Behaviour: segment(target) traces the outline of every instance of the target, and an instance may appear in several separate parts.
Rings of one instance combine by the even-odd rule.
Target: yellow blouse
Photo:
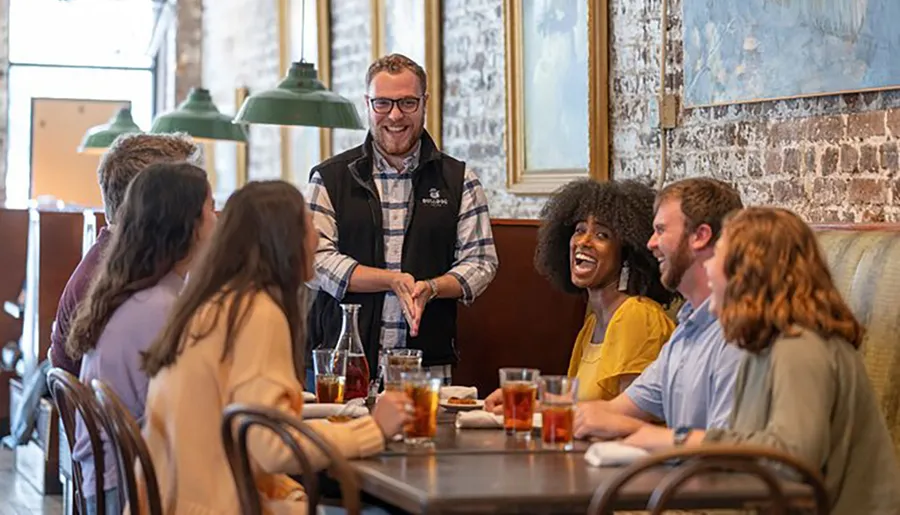
[[[639,374],[656,359],[663,344],[667,342],[676,325],[668,316],[661,305],[649,298],[633,296],[625,300],[616,311],[606,329],[603,343],[591,343],[597,317],[593,312],[589,313],[582,328],[577,337],[570,361],[568,377],[578,377],[579,387],[578,397],[580,401],[595,400],[611,400],[620,393],[619,378],[624,375]]]

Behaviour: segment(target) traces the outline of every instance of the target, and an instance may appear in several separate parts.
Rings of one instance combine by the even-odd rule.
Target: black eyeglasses
[[[396,99],[378,97],[369,99],[370,104],[373,111],[378,114],[389,114],[393,109],[395,104],[402,113],[410,114],[417,111],[422,100],[422,97],[407,97]]]

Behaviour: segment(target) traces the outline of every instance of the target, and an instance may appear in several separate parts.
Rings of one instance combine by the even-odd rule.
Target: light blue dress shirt
[[[721,428],[728,427],[728,421],[733,405],[733,391],[738,368],[743,352],[735,346],[726,343],[720,324],[709,310],[709,298],[694,310],[688,301],[677,314],[679,324],[657,358],[630,386],[625,393],[640,409],[664,421],[669,428],[688,427],[698,429]]]

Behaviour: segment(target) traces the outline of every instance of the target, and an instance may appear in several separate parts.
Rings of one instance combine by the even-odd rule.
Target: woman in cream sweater
[[[302,417],[302,388],[296,372],[303,369],[301,348],[304,337],[301,286],[312,277],[318,234],[312,225],[303,197],[295,187],[281,181],[251,183],[234,193],[226,204],[207,253],[190,278],[172,313],[167,329],[144,355],[144,366],[150,378],[144,433],[158,477],[165,514],[214,514],[239,513],[239,501],[220,435],[223,408],[232,403],[265,405]],[[381,452],[386,440],[399,432],[407,418],[405,395],[398,393],[382,396],[371,415],[341,425],[317,420],[308,423],[350,459]],[[301,490],[282,473],[299,473],[301,469],[285,446],[269,431],[250,432],[249,449],[267,512],[306,513],[306,502]],[[301,438],[300,443],[315,467],[326,468],[327,458]],[[295,501],[287,501],[284,494],[286,488],[302,495]]]

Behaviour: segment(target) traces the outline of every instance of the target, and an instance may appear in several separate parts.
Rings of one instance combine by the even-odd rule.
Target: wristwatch
[[[429,302],[438,296],[438,287],[436,281],[433,279],[429,279],[426,281],[429,286],[431,290],[431,295],[428,299]]]
[[[673,437],[674,446],[677,447],[683,446],[686,441],[692,432],[694,428],[686,427],[678,427],[674,429],[674,439]]]

